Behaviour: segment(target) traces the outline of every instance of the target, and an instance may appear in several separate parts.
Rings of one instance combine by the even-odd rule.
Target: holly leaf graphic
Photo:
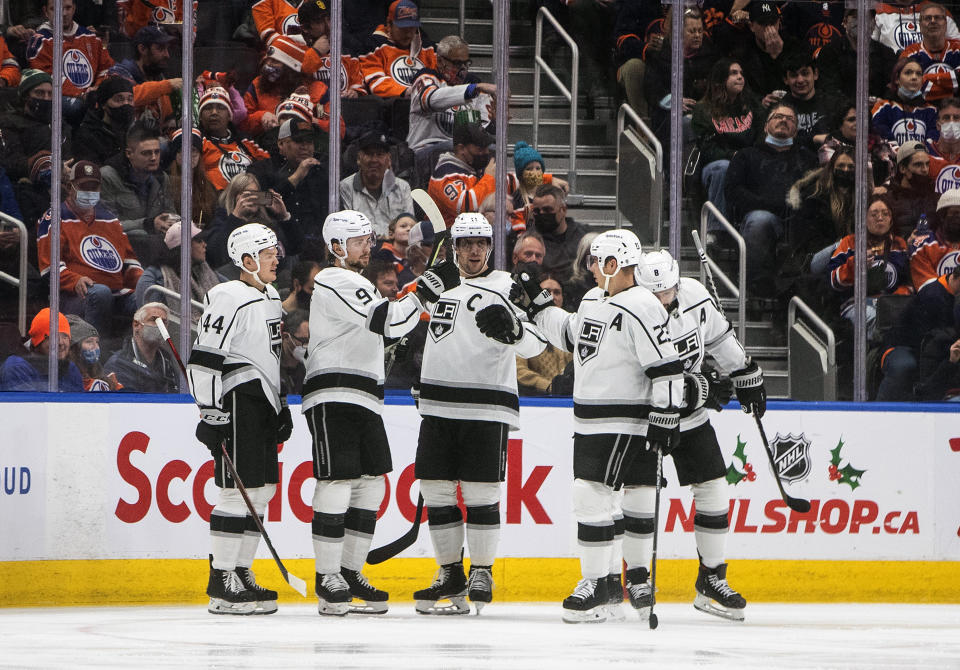
[[[844,444],[841,438],[838,442],[836,448],[830,451],[831,457],[830,464],[839,467],[841,460],[840,453]]]
[[[840,478],[839,478],[838,483],[847,483],[851,488],[853,490],[860,486],[860,477],[867,471],[857,469],[848,463],[847,465],[839,469]]]
[[[747,476],[745,471],[739,470],[735,464],[739,459],[741,467],[746,463],[745,449],[746,443],[740,440],[740,436],[738,433],[737,440],[737,446],[733,454],[733,460],[728,466],[726,474],[726,481],[730,484],[736,485],[742,481]]]
[[[739,433],[737,439],[737,446],[733,454],[733,458],[740,460],[742,465],[746,463],[745,449],[746,443],[741,441]]]

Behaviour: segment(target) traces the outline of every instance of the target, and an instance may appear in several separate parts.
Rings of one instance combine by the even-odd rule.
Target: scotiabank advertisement
[[[754,419],[733,408],[711,415],[725,459],[730,503],[729,558],[864,560],[960,560],[960,422],[957,413],[793,410],[770,410],[763,420],[773,459],[790,495],[811,501],[809,513],[792,512],[781,498]],[[131,558],[200,558],[208,554],[208,518],[217,496],[210,453],[194,439],[197,409],[185,403],[24,403],[0,402],[4,438],[0,443],[4,485],[0,494],[0,560]],[[500,555],[517,557],[566,557],[575,555],[575,523],[571,503],[573,418],[570,406],[522,406],[521,429],[510,436],[506,481],[502,486]],[[310,434],[296,406],[294,436],[280,448],[281,484],[267,511],[268,532],[282,557],[311,558],[312,475]],[[412,473],[420,418],[411,404],[386,406],[384,416],[393,452],[394,471],[389,474],[373,546],[391,541],[411,528],[419,487]],[[667,485],[662,493],[660,556],[684,559],[694,554],[693,503],[689,489],[678,486],[670,458],[663,463]],[[427,532],[401,556],[432,556]]]

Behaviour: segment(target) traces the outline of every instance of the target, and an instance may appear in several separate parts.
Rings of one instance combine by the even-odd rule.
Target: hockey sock
[[[341,562],[341,566],[354,571],[362,571],[371,545],[376,525],[376,511],[350,507],[344,517],[344,536]]]
[[[697,548],[704,566],[714,568],[724,563],[725,545],[729,525],[728,518],[729,500],[726,479],[716,479],[700,484],[692,485],[696,511],[694,518],[694,532]]]
[[[614,524],[610,521],[603,521],[599,522],[578,522],[578,550],[583,578],[597,579],[608,575],[614,534]]]
[[[614,530],[614,535],[611,553],[611,557],[609,570],[609,574],[614,574],[619,575],[622,573],[623,551],[623,541],[625,530],[625,525],[624,518],[622,513],[616,513],[613,518]]]
[[[251,568],[261,537],[261,535],[252,516],[247,515],[245,518],[245,528],[241,543],[240,549],[237,559],[237,566]],[[260,519],[262,523],[264,517],[261,514]]]
[[[628,569],[639,567],[648,567],[651,559],[654,528],[654,518],[655,492],[654,487],[643,486],[626,488],[623,503],[624,527],[623,554]]]
[[[499,502],[487,505],[477,506],[467,506],[466,537],[469,549],[471,564],[486,566],[492,565],[496,557],[500,533],[500,525]]]
[[[210,529],[213,559],[212,568],[231,571],[236,568],[239,554],[240,554],[246,526],[246,516],[227,513],[214,508],[210,517]]]
[[[312,536],[315,553],[315,569],[318,574],[340,573],[342,551],[344,540],[344,514],[331,514],[314,511],[312,523]]]
[[[437,561],[440,565],[444,565],[460,561],[464,540],[464,530],[463,519],[460,509],[455,506],[441,506],[439,507],[429,507],[428,520],[431,540]]]

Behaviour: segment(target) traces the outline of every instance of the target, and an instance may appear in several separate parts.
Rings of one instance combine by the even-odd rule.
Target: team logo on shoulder
[[[64,74],[71,83],[78,88],[87,88],[93,83],[94,77],[93,69],[85,53],[78,49],[68,49],[63,56],[63,62]]]
[[[429,325],[429,332],[432,339],[437,343],[453,331],[457,312],[459,307],[459,300],[446,298],[442,298],[435,304]]]
[[[269,319],[266,321],[270,334],[270,340],[272,353],[280,360],[282,351],[281,320],[279,319]]]
[[[171,24],[176,22],[176,17],[175,12],[168,8],[162,7],[154,7],[152,11],[152,19],[155,23],[164,24]]]
[[[390,64],[390,77],[408,87],[412,82],[415,74],[420,70],[424,68],[424,64],[417,58],[412,58],[408,55],[397,58]]]
[[[249,156],[244,153],[236,151],[233,151],[228,154],[223,154],[220,159],[219,164],[219,168],[221,173],[228,182],[236,176],[244,172],[252,162]]]
[[[806,477],[811,472],[811,462],[809,452],[811,442],[802,434],[795,436],[791,433],[784,436],[777,433],[771,443],[778,476],[785,482],[794,482]]]
[[[106,272],[114,273],[120,271],[122,267],[122,261],[119,253],[109,240],[98,235],[87,235],[80,242],[80,254],[84,261],[90,266]]]
[[[292,13],[286,17],[282,23],[282,33],[285,35],[301,35],[302,31],[298,18],[298,13]]]
[[[603,322],[596,321],[589,319],[584,319],[580,332],[577,345],[577,355],[581,364],[583,364],[597,355],[599,348],[606,326]]]
[[[950,274],[954,268],[960,265],[960,252],[955,250],[947,253],[939,260],[937,267],[937,276],[942,276]]]

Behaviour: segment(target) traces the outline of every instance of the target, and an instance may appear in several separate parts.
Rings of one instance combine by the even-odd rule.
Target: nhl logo
[[[431,337],[435,342],[439,342],[453,331],[455,320],[459,305],[459,301],[451,299],[441,299],[436,303],[428,328]]]
[[[589,319],[584,319],[578,340],[577,347],[577,356],[582,365],[597,355],[599,348],[605,329],[605,324],[600,322]]]
[[[773,458],[779,478],[785,482],[794,482],[806,477],[811,471],[811,462],[809,454],[809,450],[811,443],[802,433],[797,437],[791,433],[783,437],[778,432],[770,444],[773,451]]]

